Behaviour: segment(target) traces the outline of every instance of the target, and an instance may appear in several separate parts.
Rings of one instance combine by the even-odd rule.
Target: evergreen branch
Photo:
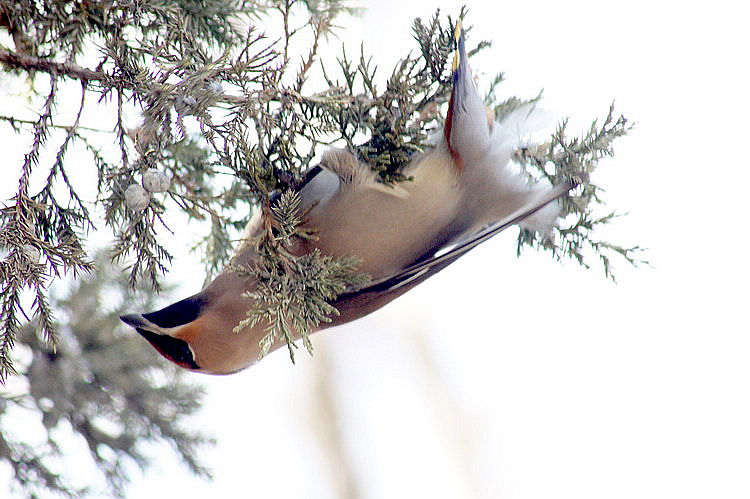
[[[150,205],[147,211],[141,214],[133,215],[130,223],[127,228],[120,232],[112,252],[112,260],[120,263],[131,250],[135,253],[135,260],[130,266],[129,283],[131,287],[135,287],[142,277],[146,276],[154,291],[161,291],[160,276],[168,270],[163,261],[172,262],[172,255],[158,241],[155,230],[155,221],[158,217],[157,207]]]
[[[54,162],[47,177],[45,187],[32,199],[41,204],[53,204],[59,214],[73,213],[73,211],[62,208],[57,202],[52,192],[53,185],[56,177],[59,174],[68,190],[69,197],[75,204],[79,213],[74,214],[71,218],[75,219],[75,223],[65,222],[65,225],[69,228],[76,224],[80,224],[88,228],[94,227],[90,218],[88,210],[74,188],[64,166],[64,158],[71,140],[78,136],[77,132],[85,104],[86,90],[86,85],[84,81],[81,86],[81,98],[78,111],[73,124],[67,129],[67,133],[62,144],[59,148]],[[71,243],[81,246],[73,231],[68,230],[67,233],[75,240]],[[53,240],[55,236],[50,234],[45,240]],[[42,229],[47,226],[43,224]]]
[[[113,76],[105,72],[82,67],[76,64],[68,62],[59,62],[32,56],[15,53],[6,49],[0,49],[0,62],[14,69],[21,69],[29,72],[40,71],[55,77],[66,77],[87,83],[96,81],[102,88],[118,88],[132,90],[138,90],[140,86],[126,78]],[[218,96],[219,101],[232,104],[240,104],[246,101],[244,97],[229,95]],[[14,120],[21,122],[23,120],[16,119]],[[96,128],[91,130],[98,131]]]
[[[553,239],[525,230],[520,230],[517,242],[517,255],[525,246],[549,250],[555,258],[567,257],[588,268],[585,252],[593,252],[600,262],[606,277],[615,281],[611,257],[617,255],[634,267],[649,263],[637,256],[644,250],[638,246],[626,247],[594,239],[593,234],[598,226],[609,223],[617,216],[613,213],[598,218],[595,213],[606,206],[600,196],[601,189],[590,181],[590,176],[595,170],[600,159],[614,154],[613,147],[614,140],[625,135],[632,127],[624,116],[614,117],[614,103],[600,126],[596,119],[583,136],[570,139],[566,136],[567,120],[562,121],[548,143],[535,146],[523,147],[516,152],[515,159],[534,178],[543,177],[554,185],[572,178],[581,186],[561,200],[563,221],[573,219],[572,225],[562,225],[553,230],[558,237]],[[540,96],[530,101],[506,101],[507,109],[516,109],[520,106],[535,102]]]
[[[139,286],[134,293],[127,293],[126,278],[100,254],[97,277],[84,278],[62,297],[53,296],[49,306],[61,311],[66,321],[58,326],[63,340],[55,350],[36,333],[37,321],[23,325],[18,340],[33,353],[21,370],[25,389],[12,397],[0,393],[0,425],[6,430],[18,416],[18,410],[33,416],[29,421],[44,438],[32,448],[18,440],[12,431],[0,431],[0,461],[8,462],[15,472],[12,479],[29,497],[55,491],[66,497],[76,498],[90,496],[124,497],[129,479],[129,463],[145,468],[153,460],[144,452],[146,445],[162,443],[172,447],[191,472],[203,478],[210,478],[210,471],[199,461],[200,448],[214,441],[183,424],[200,406],[203,390],[187,384],[176,368],[142,346],[138,337],[116,334],[118,316],[126,311],[133,300],[153,306],[153,297],[144,286]],[[60,455],[68,452],[77,440],[86,445],[90,457],[105,480],[106,491],[72,487],[62,475],[54,472]],[[87,455],[77,452],[77,459],[85,460]]]
[[[68,484],[59,474],[54,472],[45,464],[45,460],[50,458],[49,453],[41,454],[37,448],[24,444],[14,442],[0,432],[0,459],[9,462],[13,470],[13,478],[23,490],[27,491],[40,488],[56,491],[69,497],[84,497],[87,492],[85,488],[75,488]]]
[[[10,248],[10,252],[0,263],[0,275],[4,284],[3,291],[0,295],[2,328],[0,332],[0,383],[4,383],[8,375],[16,373],[10,354],[19,331],[20,323],[17,317],[18,312],[24,313],[20,301],[21,290],[27,286],[34,287],[37,295],[42,294],[40,289],[43,285],[41,275],[44,267],[36,263],[34,253],[39,254],[39,247],[46,243],[38,238],[36,223],[36,216],[41,208],[29,195],[29,178],[33,168],[38,162],[39,154],[48,134],[48,123],[51,122],[57,88],[57,78],[50,76],[50,90],[43,106],[43,111],[34,126],[33,142],[30,151],[25,155],[14,205],[4,207],[0,213],[0,219],[3,224],[0,228],[0,247]],[[44,302],[36,302],[37,310],[44,320],[45,326],[51,326],[52,321]],[[54,329],[50,327],[44,332],[54,338]]]
[[[355,272],[359,261],[348,258],[333,258],[316,251],[297,257],[282,251],[283,260],[270,253],[254,266],[235,269],[240,275],[257,279],[257,287],[255,291],[244,293],[257,304],[247,312],[247,316],[233,330],[238,333],[247,327],[252,327],[260,323],[266,323],[267,334],[261,339],[259,359],[264,357],[275,343],[283,339],[286,343],[292,363],[294,359],[295,340],[301,338],[306,349],[311,355],[314,350],[308,336],[319,324],[331,321],[330,317],[339,313],[330,303],[350,286],[360,285],[369,280],[369,276]]]
[[[5,49],[0,49],[0,62],[14,69],[22,69],[28,72],[40,71],[55,76],[64,76],[86,82],[93,81],[97,81],[107,84],[113,83],[111,77],[105,73],[98,71],[94,71],[69,62],[63,63],[53,61],[29,55],[15,53]]]
[[[49,127],[63,130],[67,132],[73,131],[74,135],[77,135],[74,130],[83,130],[101,133],[110,133],[110,130],[106,130],[102,129],[89,127],[78,124],[74,127],[71,125],[61,125],[50,123]],[[35,125],[37,121],[23,119],[11,116],[0,115],[0,121],[7,121],[14,130],[18,130],[17,124],[30,125]]]

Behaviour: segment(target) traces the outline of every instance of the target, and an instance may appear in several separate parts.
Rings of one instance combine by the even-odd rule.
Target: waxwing
[[[459,23],[456,29],[456,51],[453,64],[453,87],[443,131],[436,139],[433,147],[413,159],[402,172],[413,179],[390,187],[376,181],[374,172],[347,150],[331,149],[323,154],[319,166],[309,169],[298,189],[306,217],[304,226],[315,230],[317,238],[298,242],[297,251],[303,253],[317,250],[334,257],[355,257],[361,260],[359,270],[373,277],[367,284],[346,291],[332,303],[340,313],[315,331],[349,322],[375,311],[439,271],[482,242],[514,224],[548,235],[560,213],[557,199],[575,186],[571,181],[553,187],[545,182],[529,183],[528,179],[511,168],[511,156],[519,145],[519,130],[531,111],[524,107],[497,123],[482,102],[473,80],[464,43],[464,35]],[[259,342],[267,332],[265,323],[236,332],[232,331],[255,304],[244,294],[255,289],[255,281],[227,268],[199,293],[155,312],[122,316],[122,320],[135,328],[165,357],[182,367],[201,373],[232,374],[257,362],[260,351]],[[258,257],[254,246],[246,242],[236,252],[232,262],[242,265],[252,264]],[[247,227],[244,241],[249,241],[263,230],[262,216],[256,214]],[[283,345],[284,341],[275,343],[273,350]]]

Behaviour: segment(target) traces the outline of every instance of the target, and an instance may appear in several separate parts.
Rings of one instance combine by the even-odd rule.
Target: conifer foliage
[[[144,349],[141,339],[119,325],[119,316],[131,302],[153,305],[153,292],[141,283],[135,291],[129,291],[125,275],[105,258],[98,258],[96,274],[77,281],[73,287],[58,297],[53,295],[50,303],[59,318],[57,349],[36,335],[37,323],[31,322],[22,327],[18,340],[19,374],[12,378],[0,395],[0,459],[12,467],[15,486],[26,496],[34,497],[46,491],[58,492],[70,497],[79,497],[89,494],[122,496],[135,466],[146,468],[153,459],[154,448],[147,449],[149,443],[168,444],[192,472],[208,478],[209,472],[197,458],[198,450],[212,440],[187,426],[186,421],[201,405],[203,393],[201,389],[188,383],[184,373],[150,349]],[[76,481],[86,468],[99,470],[103,490]],[[80,456],[75,459],[77,472],[72,471],[70,455]],[[84,454],[79,453],[81,448],[86,448],[91,459],[86,464]]]

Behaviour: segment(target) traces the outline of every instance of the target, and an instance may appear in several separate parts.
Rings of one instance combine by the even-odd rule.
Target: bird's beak
[[[129,325],[136,328],[146,326],[147,323],[141,314],[128,314],[120,316],[120,320]]]

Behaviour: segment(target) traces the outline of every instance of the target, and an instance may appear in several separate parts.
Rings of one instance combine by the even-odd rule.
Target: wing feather
[[[567,182],[556,186],[542,196],[519,209],[504,219],[497,222],[453,245],[443,253],[420,259],[413,264],[390,276],[370,282],[357,288],[351,289],[338,298],[342,299],[347,295],[366,293],[380,293],[392,291],[407,285],[415,285],[441,270],[475,247],[508,228],[524,220],[571,190],[576,185],[571,182]]]

